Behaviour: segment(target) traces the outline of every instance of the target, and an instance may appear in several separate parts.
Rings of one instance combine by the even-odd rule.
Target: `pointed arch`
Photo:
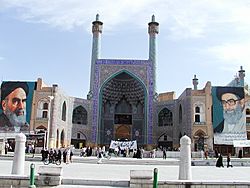
[[[158,126],[173,126],[173,115],[172,111],[165,107],[166,108],[164,108],[159,112],[158,117]]]
[[[171,150],[173,147],[173,137],[171,136],[166,132],[165,132],[159,136],[157,140],[158,142],[158,147],[164,148],[168,148],[166,149]]]
[[[59,143],[59,129],[57,129],[56,136],[56,148],[59,148],[60,144]]]
[[[182,112],[183,114],[182,109],[182,105],[180,103],[179,108],[179,123],[182,123],[183,116]]]
[[[200,129],[196,131],[194,135],[195,136],[203,136],[203,137],[207,134],[202,130]]]
[[[86,134],[81,131],[78,131],[77,134],[77,139],[87,140],[87,138]],[[80,135],[81,136],[78,135],[79,133]]]
[[[143,87],[145,90],[145,92],[147,92],[146,87],[142,80],[134,74],[131,72],[125,69],[124,69],[122,70],[121,70],[113,74],[104,81],[100,89],[101,90],[103,90],[103,88],[106,84],[106,83],[118,75],[122,74],[120,73],[125,73],[129,75],[133,78],[140,82],[143,86]]]
[[[66,146],[65,143],[66,145],[65,141],[65,137],[64,128],[61,132],[60,137],[60,143],[62,147],[66,147]]]
[[[42,130],[46,130],[48,129],[44,126],[42,125],[38,125],[40,126],[36,127],[36,129]]]
[[[86,109],[82,106],[80,106],[82,105],[78,106],[73,110],[72,121],[73,124],[78,124],[87,125],[88,114]]]
[[[196,131],[194,135],[195,140],[194,141],[194,147],[195,151],[205,150],[204,149],[205,139],[206,133],[202,130],[200,129]]]
[[[62,120],[65,121],[66,121],[66,103],[64,100],[62,107]]]
[[[86,133],[85,133],[82,131],[78,130],[76,133],[76,136],[75,137],[71,139],[71,145],[75,145],[73,146],[77,149],[80,149],[87,146],[86,143],[87,145],[87,138]]]
[[[144,143],[147,139],[147,133],[148,127],[147,122],[148,118],[147,114],[147,110],[148,92],[145,85],[141,79],[134,74],[129,71],[123,69],[113,74],[104,81],[100,88],[99,99],[99,111],[100,117],[98,123],[98,131],[99,133],[97,138],[99,143],[109,143],[109,140],[115,136],[114,130],[116,130],[114,126],[114,119],[108,117],[114,117],[115,114],[119,116],[125,117],[129,117],[125,122],[121,122],[118,124],[130,124],[136,130],[140,130],[141,137],[137,138],[132,131],[131,139],[137,139],[138,143]],[[106,137],[103,133],[107,132],[105,130],[113,131],[111,135],[110,133],[110,137]],[[133,120],[133,114],[140,114],[139,118]],[[128,88],[125,93],[124,88]],[[114,90],[110,90],[110,88],[114,88]],[[120,87],[121,85],[127,87]],[[132,90],[136,88],[139,90]],[[120,92],[119,87],[121,90]]]
[[[126,125],[120,125],[122,126],[118,126],[116,130],[116,134],[115,137],[116,141],[118,139],[126,139],[130,140],[131,138],[131,134],[130,136],[131,132],[130,127]]]

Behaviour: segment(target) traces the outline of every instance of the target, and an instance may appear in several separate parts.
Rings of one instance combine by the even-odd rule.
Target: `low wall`
[[[153,188],[153,170],[145,170],[147,171],[140,170],[136,171],[136,170],[130,173],[130,182],[124,181],[123,182],[99,180],[99,182],[95,181],[86,180],[78,179],[62,179],[62,184],[69,185],[89,185],[94,186],[101,185],[112,186],[140,188]],[[202,180],[204,181],[198,180],[175,180],[171,181],[169,180],[167,181],[158,181],[158,188],[177,188],[175,187],[182,188],[219,188],[223,187],[232,188],[250,188],[250,181],[238,181],[220,180],[216,181]],[[29,187],[29,176],[11,175],[7,175],[5,176],[0,176],[0,188],[25,188]],[[59,185],[51,184],[44,185],[41,179],[37,175],[35,178],[35,183],[38,188],[47,187],[45,188],[51,187],[55,187]]]
[[[13,175],[9,175],[3,176],[4,175],[0,176],[0,188],[11,188],[9,187],[16,188],[21,188],[25,187],[25,188],[29,187],[29,177],[27,176]]]
[[[212,160],[192,160],[191,163],[192,166],[215,166],[216,164],[216,159]],[[234,166],[250,166],[250,161],[247,159],[239,159],[231,158],[231,164]],[[223,165],[226,166],[227,166],[227,161],[225,157],[223,160]]]
[[[129,187],[129,181],[123,180],[94,180],[78,179],[70,179],[64,178],[66,179],[62,179],[62,185],[79,185],[90,186],[94,188],[94,186],[102,186],[119,187]]]
[[[203,188],[220,188],[224,187],[231,188],[250,188],[250,180],[249,182],[239,181],[223,181],[225,180],[217,181],[190,181],[180,180],[178,181],[162,181],[158,182],[158,188],[177,188],[175,187],[182,188],[198,188],[196,187]],[[147,187],[146,185],[145,187]]]
[[[35,179],[35,185],[38,187],[51,187],[60,185],[62,181],[62,167],[45,166],[41,166],[38,171],[38,177],[36,174]],[[29,176],[19,175],[3,175],[1,176],[0,177],[0,188],[25,188],[29,187],[30,183],[30,178]]]
[[[250,188],[250,181],[236,181],[222,180],[218,181],[200,180],[175,180],[173,181],[158,181],[158,188],[177,188],[175,187],[182,188],[219,188],[223,187],[234,188]],[[130,173],[130,188],[152,188],[153,186],[153,171],[151,170],[131,170]]]

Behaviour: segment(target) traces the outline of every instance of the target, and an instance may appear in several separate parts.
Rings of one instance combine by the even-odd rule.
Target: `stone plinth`
[[[152,188],[153,184],[153,171],[151,170],[131,170],[130,173],[130,188]]]
[[[62,167],[54,166],[40,166],[39,170],[38,171],[39,176],[38,179],[38,184],[42,186],[54,186],[61,185],[62,179]]]

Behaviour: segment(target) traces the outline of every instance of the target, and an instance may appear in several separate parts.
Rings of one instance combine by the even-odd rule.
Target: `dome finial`
[[[99,21],[99,14],[96,14],[96,21]]]
[[[152,22],[155,22],[155,15],[152,15]]]

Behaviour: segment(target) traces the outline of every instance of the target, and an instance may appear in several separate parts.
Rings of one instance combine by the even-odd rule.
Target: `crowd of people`
[[[223,158],[222,154],[219,154],[219,155],[216,162],[216,167],[220,167],[218,168],[223,167],[224,169]],[[233,166],[231,162],[231,155],[232,154],[228,153],[227,158],[227,168],[232,167],[233,167]]]
[[[97,156],[105,155],[106,153],[111,155],[111,154],[116,157],[120,156],[121,157],[130,157],[139,158],[143,158],[143,154],[144,150],[142,147],[138,149],[130,149],[127,147],[126,147],[123,149],[119,148],[121,147],[117,147],[113,149],[110,148],[108,149],[107,150],[105,146],[99,147],[94,147],[93,149],[89,146],[81,148],[80,156],[83,157],[93,156],[92,155],[99,157]]]
[[[169,148],[153,148],[153,149],[149,151],[144,156],[144,154],[145,150],[141,147],[137,149],[132,149],[126,148],[122,149],[118,147],[113,149],[108,148],[107,150],[105,146],[99,147],[95,147],[93,148],[89,146],[85,147],[82,147],[80,152],[80,156],[83,157],[95,156],[99,159],[98,163],[101,163],[103,158],[108,158],[108,160],[111,156],[120,157],[131,157],[139,159],[141,159],[145,156],[150,158],[154,158],[159,157],[159,153],[165,160],[167,157],[167,151],[169,151]],[[56,149],[49,148],[51,149],[44,148],[41,150],[42,160],[42,161],[46,161],[47,159],[50,163],[54,163],[58,160],[61,165],[61,161],[62,162],[67,164],[72,163],[73,149],[74,148],[68,147],[64,148]],[[216,162],[215,166],[218,167],[224,167],[222,154],[215,150],[212,155],[207,152],[202,150],[201,153],[201,159],[208,159],[209,157],[216,158]],[[26,146],[26,153],[30,153],[33,154],[33,158],[35,153],[35,149],[34,145],[30,144]],[[226,163],[228,168],[233,166],[231,160],[231,153],[228,153],[226,157]],[[5,143],[5,153],[6,155],[10,146],[8,143]],[[243,154],[242,150],[239,150],[237,157],[242,158]]]
[[[50,148],[49,151],[47,148],[43,148],[41,151],[42,157],[42,161],[48,160],[50,164],[51,163],[54,163],[58,161],[60,162],[58,163],[61,163],[61,159],[63,159],[63,162],[67,164],[72,163],[72,159],[73,153],[72,149],[69,147],[61,149],[54,149]],[[61,151],[62,150],[64,151]]]

